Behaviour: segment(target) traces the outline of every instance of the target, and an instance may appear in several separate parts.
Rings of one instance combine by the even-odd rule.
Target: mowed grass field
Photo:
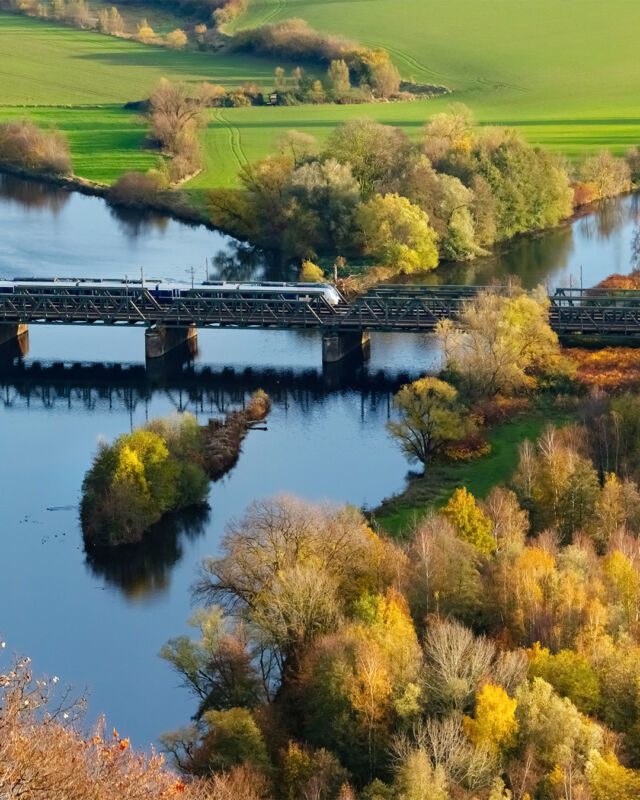
[[[455,94],[435,100],[351,106],[227,109],[211,112],[209,128],[204,132],[205,170],[188,185],[197,193],[215,185],[233,185],[239,164],[269,154],[279,134],[293,127],[325,139],[337,123],[366,115],[403,128],[417,138],[426,119],[456,100],[471,106],[480,124],[516,126],[528,140],[573,157],[606,147],[619,154],[640,141],[640,60],[637,39],[640,23],[640,4],[635,0],[611,0],[606,4],[592,0],[492,0],[310,0],[252,0],[250,11],[236,26],[247,26],[294,16],[305,18],[318,29],[348,35],[368,45],[386,47],[405,78],[447,85]],[[208,80],[231,86],[253,78],[269,89],[277,62],[237,55],[180,53],[60,27],[30,19],[0,14],[0,119],[22,113],[56,123],[71,139],[77,174],[110,181],[124,168],[140,168],[154,159],[141,151],[143,121],[122,111],[124,101],[145,98],[160,75],[189,82]],[[68,106],[63,113],[52,106]]]
[[[138,113],[124,110],[124,103],[147,98],[161,77],[193,84],[207,81],[233,87],[253,78],[266,84],[272,83],[273,65],[268,59],[175,51],[130,41],[77,30],[30,18],[0,13],[0,121],[28,118],[45,127],[54,125],[66,134],[70,141],[76,174],[98,181],[110,182],[127,169],[147,169],[155,164],[156,156],[141,149],[147,125]]]

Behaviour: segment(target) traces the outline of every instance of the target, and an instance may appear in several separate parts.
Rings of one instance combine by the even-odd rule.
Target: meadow
[[[632,0],[613,0],[609,3],[581,0],[580,5],[562,0],[537,0],[536,4],[501,0],[489,4],[480,0],[304,0],[253,0],[248,14],[236,23],[237,28],[290,17],[303,17],[320,30],[352,36],[367,45],[386,47],[405,78],[447,85],[455,94],[434,100],[353,106],[224,109],[211,113],[208,129],[204,132],[205,170],[188,185],[197,193],[213,185],[232,185],[240,163],[266,155],[281,132],[293,127],[325,139],[335,125],[349,118],[368,116],[403,127],[413,138],[419,136],[424,121],[456,100],[472,107],[479,123],[517,127],[527,139],[573,158],[606,147],[619,154],[640,141],[640,61],[637,57],[637,31],[640,26],[640,6]],[[207,80],[233,86],[253,78],[269,89],[276,61],[245,56],[172,51],[55,26],[30,19],[0,14],[0,119],[15,114],[16,107],[38,106],[22,112],[56,124],[71,137],[77,173],[110,181],[125,166],[138,168],[152,157],[138,150],[144,132],[139,120],[120,111],[122,102],[143,98],[161,75],[189,82]],[[91,126],[95,126],[96,136],[95,160],[85,157],[91,148]],[[48,107],[70,105],[71,111],[63,116]],[[101,113],[94,106],[111,106]]]

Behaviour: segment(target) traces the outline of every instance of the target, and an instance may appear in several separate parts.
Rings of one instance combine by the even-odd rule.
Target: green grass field
[[[43,127],[54,125],[67,135],[71,144],[75,174],[99,181],[110,182],[127,169],[147,169],[154,165],[157,157],[141,148],[147,126],[137,113],[124,111],[124,102],[147,98],[161,76],[188,83],[215,82],[230,87],[254,78],[268,84],[272,81],[273,65],[268,59],[175,51],[73,29],[25,17],[0,13],[0,121],[27,117]],[[212,153],[207,156],[216,165],[223,160]]]
[[[235,25],[246,26],[293,16],[303,17],[319,29],[351,36],[365,44],[386,46],[405,78],[446,84],[455,94],[437,100],[352,106],[230,109],[214,113],[202,139],[206,146],[205,170],[189,184],[195,191],[233,182],[239,164],[268,154],[280,132],[295,127],[324,139],[336,124],[350,118],[368,116],[403,127],[417,137],[426,119],[455,100],[470,105],[480,123],[516,126],[531,141],[573,157],[608,146],[617,154],[640,141],[640,60],[637,56],[637,32],[640,28],[640,5],[634,0],[613,0],[606,4],[592,0],[538,0],[534,3],[512,0],[388,0],[252,0],[249,14]],[[133,115],[123,115],[119,108],[124,101],[143,98],[161,75],[187,81],[208,80],[233,85],[253,78],[270,88],[275,61],[236,55],[181,53],[61,27],[26,18],[0,14],[0,120],[24,106],[38,106],[22,112],[56,124],[71,137],[77,173],[110,181],[121,169],[146,164],[151,156],[138,151],[143,129]],[[91,129],[95,124],[96,138],[106,150],[91,157]],[[63,117],[48,106],[72,106]],[[95,106],[105,105],[103,115]]]
[[[386,502],[376,515],[376,521],[385,531],[395,536],[401,536],[408,531],[413,523],[431,510],[436,510],[444,506],[457,488],[466,487],[477,499],[484,499],[493,487],[507,484],[518,466],[520,444],[526,439],[534,442],[550,422],[560,427],[575,420],[570,416],[551,408],[545,413],[538,413],[513,420],[488,430],[487,439],[491,445],[491,452],[481,458],[465,462],[435,463],[428,469],[427,478],[415,480],[409,483],[405,491]]]

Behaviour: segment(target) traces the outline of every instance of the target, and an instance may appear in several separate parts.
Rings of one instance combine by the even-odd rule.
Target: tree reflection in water
[[[58,214],[70,199],[71,193],[67,190],[50,184],[29,180],[6,174],[0,174],[0,199],[12,201],[21,206],[28,209],[42,209],[50,212],[54,215]]]
[[[204,535],[211,511],[208,506],[199,506],[168,515],[150,530],[140,544],[86,551],[86,563],[92,573],[123,592],[128,600],[140,601],[160,595],[169,588],[172,568],[183,557],[183,545]]]

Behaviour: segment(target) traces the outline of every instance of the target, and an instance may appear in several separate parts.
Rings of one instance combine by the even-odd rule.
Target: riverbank
[[[515,418],[486,430],[486,438],[492,449],[487,455],[467,461],[436,461],[428,467],[425,475],[410,477],[406,488],[401,492],[385,500],[371,512],[371,517],[382,530],[397,538],[403,538],[415,523],[431,511],[438,510],[446,504],[457,488],[465,487],[478,499],[484,499],[494,487],[507,483],[517,467],[519,456],[519,446],[526,440],[535,441],[548,424],[559,426],[577,422],[577,413],[563,411],[552,405],[526,412]]]
[[[21,167],[4,162],[0,162],[0,174],[6,174],[26,180],[33,181],[70,191],[75,191],[85,195],[99,197],[108,202],[110,185],[73,175],[55,175]],[[139,211],[166,214],[177,221],[191,225],[202,225],[211,230],[220,230],[213,226],[203,210],[194,205],[188,204],[181,192],[158,192],[157,201],[141,203],[135,203],[119,206],[125,208],[133,208]]]

